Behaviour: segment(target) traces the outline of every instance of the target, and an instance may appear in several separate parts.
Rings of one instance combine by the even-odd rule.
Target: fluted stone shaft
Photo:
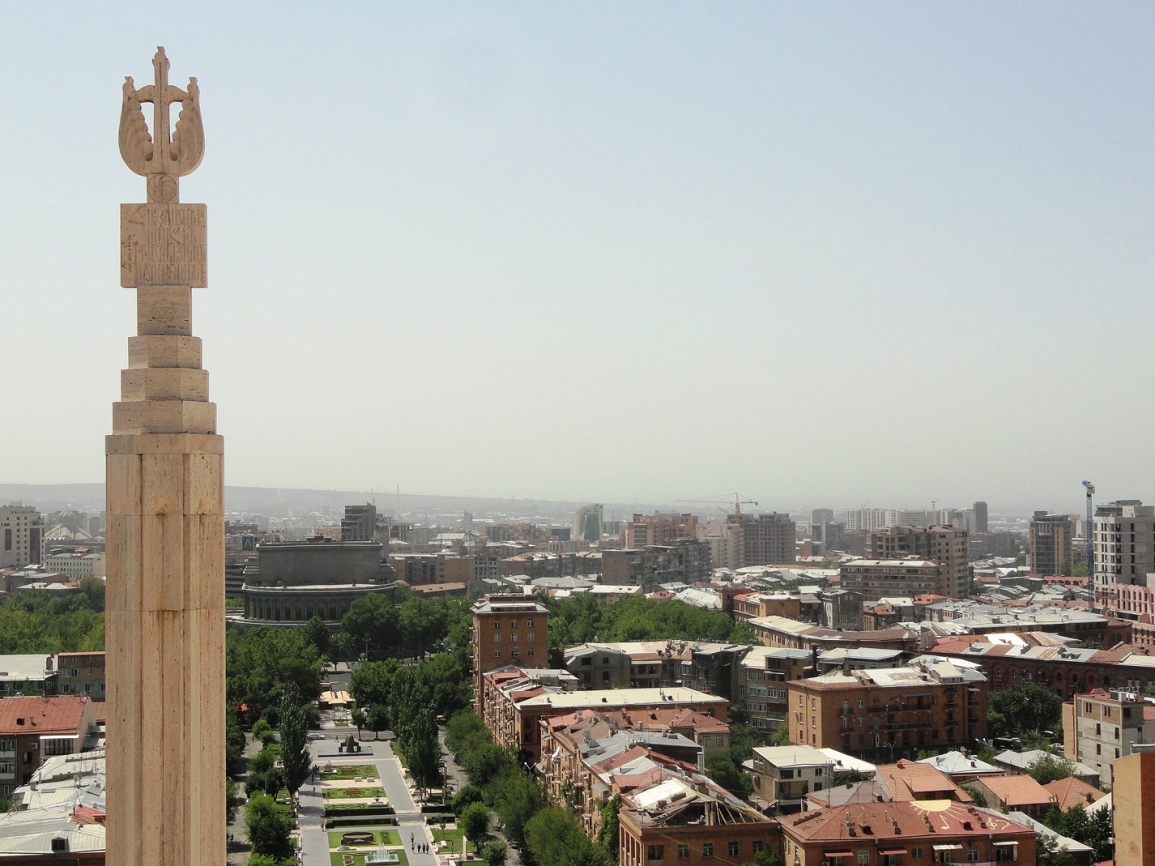
[[[122,373],[122,401],[114,405],[114,434],[107,437],[107,522],[108,776],[107,862],[112,866],[220,866],[225,858],[223,486],[223,438],[215,434],[215,406],[208,402],[207,373],[200,368],[200,340],[190,335],[190,287],[141,287],[139,336],[130,339],[130,367]],[[158,295],[165,297],[163,323],[150,318]]]

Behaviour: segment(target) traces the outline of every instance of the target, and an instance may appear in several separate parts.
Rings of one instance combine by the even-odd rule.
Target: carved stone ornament
[[[155,84],[136,89],[132,77],[125,77],[119,133],[119,145],[122,158],[131,171],[147,178],[147,202],[168,204],[179,202],[179,178],[189,174],[199,166],[204,153],[204,139],[197,79],[191,76],[186,90],[168,83],[169,62],[162,46],[154,56]],[[142,103],[151,103],[153,107],[153,122],[151,135],[141,107]],[[170,105],[180,105],[178,118],[170,136]]]

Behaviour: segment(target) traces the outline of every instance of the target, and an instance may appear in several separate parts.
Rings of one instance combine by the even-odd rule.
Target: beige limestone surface
[[[191,288],[206,286],[206,206],[179,203],[178,179],[198,166],[203,150],[198,88],[193,78],[186,91],[167,84],[168,61],[161,48],[154,59],[155,84],[138,89],[126,79],[120,134],[121,153],[130,169],[147,177],[148,203],[122,205],[121,285],[138,288],[138,336],[129,339],[129,364],[121,378],[121,400],[113,405],[113,434],[106,438],[107,522],[107,863],[111,866],[223,866],[225,859],[224,688],[224,587],[223,440],[216,432],[215,406],[209,400],[207,372],[201,369],[201,342],[191,334]],[[150,133],[140,104],[154,105],[154,122]],[[180,118],[169,136],[169,108],[180,105]]]

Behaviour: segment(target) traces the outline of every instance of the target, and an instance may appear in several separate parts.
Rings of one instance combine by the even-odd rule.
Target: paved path
[[[371,764],[377,769],[387,799],[396,812],[399,832],[410,866],[438,866],[437,859],[433,853],[426,854],[414,852],[414,844],[428,844],[433,852],[432,836],[405,782],[400,763],[387,742],[379,741],[374,744],[374,756],[352,754],[338,759],[328,757],[321,759],[314,758],[314,763],[351,764]],[[330,860],[327,833],[321,829],[324,804],[321,785],[306,783],[299,792],[300,808],[298,823],[301,833],[302,866],[329,866]],[[343,826],[342,830],[357,830]],[[365,829],[382,829],[380,826]]]

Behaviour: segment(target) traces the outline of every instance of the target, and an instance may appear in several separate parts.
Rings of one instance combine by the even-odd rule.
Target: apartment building
[[[662,514],[644,515],[635,513],[626,525],[622,538],[622,547],[634,549],[654,545],[662,546],[669,545],[678,540],[696,540],[698,536],[698,517],[693,514]]]
[[[787,683],[813,674],[813,654],[810,650],[775,647],[753,647],[742,661],[742,670],[737,702],[744,707],[753,725],[761,731],[773,731],[784,722],[788,711]]]
[[[639,712],[683,709],[705,714],[723,722],[728,721],[729,701],[715,695],[679,687],[578,690],[576,678],[566,670],[534,670],[512,666],[487,672],[482,678],[479,712],[498,744],[515,748],[528,763],[535,763],[541,755],[540,720],[570,714],[582,710]]]
[[[44,528],[44,519],[37,509],[29,506],[10,505],[0,507],[0,568],[22,568],[29,565],[41,563]]]
[[[720,537],[721,542],[715,546],[718,553],[715,566],[733,569],[769,564],[794,564],[796,560],[795,535],[796,529],[795,522],[788,514],[774,513],[728,515]]]
[[[914,758],[919,751],[956,749],[986,735],[987,681],[979,669],[921,657],[904,667],[834,672],[822,676],[793,681],[788,684],[789,724],[790,742],[822,748],[831,748],[870,760],[895,760],[901,757]]]
[[[1147,575],[1155,572],[1155,506],[1144,505],[1138,500],[1125,500],[1097,506],[1094,518],[1093,547],[1093,587],[1096,608],[1108,614],[1121,617],[1133,622],[1136,642],[1155,646],[1155,627],[1151,614],[1155,608],[1155,587],[1148,586]]]
[[[89,652],[60,653],[57,658],[58,672],[58,690],[61,695],[85,696],[99,702],[105,701],[106,687],[106,653],[102,651]]]
[[[842,588],[861,592],[864,601],[873,602],[888,596],[910,596],[936,593],[939,587],[947,581],[940,576],[941,568],[937,563],[917,557],[892,560],[863,559],[845,563],[840,567],[840,584]]]
[[[628,586],[641,586],[645,592],[655,591],[660,584],[671,583],[693,584],[709,579],[711,563],[710,544],[692,539],[682,539],[663,546],[654,545],[638,548],[626,548],[601,551],[602,582],[607,585]]]
[[[1070,570],[1073,566],[1072,557],[1072,539],[1074,535],[1074,527],[1070,515],[1053,515],[1043,511],[1036,511],[1030,525],[1029,536],[1030,574],[1043,576],[1062,574],[1064,569]]]
[[[1070,760],[1079,762],[1097,770],[1101,785],[1112,786],[1112,765],[1115,761],[1132,753],[1134,744],[1155,744],[1155,705],[1144,700],[1135,692],[1122,689],[1098,690],[1088,693],[1075,695],[1073,699],[1063,704],[1064,755]]]
[[[481,711],[482,679],[485,672],[510,665],[525,664],[530,667],[546,666],[548,662],[548,609],[523,595],[490,594],[473,606],[473,661],[475,708]]]
[[[55,696],[51,697],[7,697],[0,700],[0,797],[10,798],[16,787],[27,784],[44,759],[51,756],[73,754],[82,751],[96,720],[92,701],[84,697]]]
[[[915,557],[933,562],[939,567],[935,593],[954,598],[965,598],[972,593],[973,576],[969,561],[968,532],[964,529],[938,525],[922,527],[903,525],[874,530],[869,534],[867,560],[899,560]]]
[[[831,757],[814,747],[805,745],[755,748],[753,756],[753,785],[756,796],[782,813],[794,812],[801,809],[809,793],[828,789],[832,786],[835,762]]]
[[[944,801],[931,812],[917,801],[853,803],[781,817],[785,863],[797,866],[850,866],[857,863],[866,866],[897,866],[958,863],[1002,864],[1034,864],[1036,856],[1036,831],[991,810],[976,807],[972,804]]]

